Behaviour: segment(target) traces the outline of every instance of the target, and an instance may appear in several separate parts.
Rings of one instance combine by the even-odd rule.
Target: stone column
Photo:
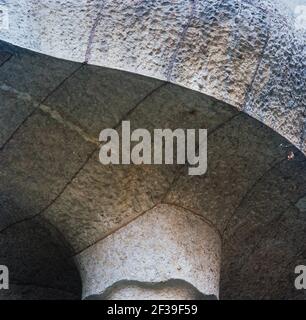
[[[75,258],[81,274],[83,285],[83,299],[90,299],[181,299],[211,299],[218,298],[219,290],[219,281],[221,246],[221,239],[215,228],[201,217],[181,208],[164,204],[155,207],[79,254]]]

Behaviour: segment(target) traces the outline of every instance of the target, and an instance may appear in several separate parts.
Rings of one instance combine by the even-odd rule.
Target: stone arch
[[[135,0],[125,1],[92,0],[88,1],[46,1],[37,5],[37,1],[29,1],[25,4],[15,0],[9,3],[10,28],[0,32],[1,39],[32,50],[60,58],[128,71],[168,81],[209,95],[232,105],[262,122],[286,138],[305,153],[305,72],[300,71],[305,68],[305,28],[300,18],[293,15],[303,9],[303,0],[292,1],[248,0],[229,0],[225,1],[211,0],[139,1]]]
[[[222,237],[221,298],[302,298],[304,293],[295,291],[292,270],[296,263],[305,261],[305,155],[277,133],[285,136],[304,152],[305,140],[301,136],[305,119],[301,49],[301,33],[294,29],[289,17],[268,2],[228,1],[176,1],[172,9],[164,2],[126,1],[114,9],[109,3],[87,1],[84,10],[70,2],[48,2],[23,8],[16,2],[11,4],[12,20],[24,26],[24,34],[12,29],[0,34],[3,39],[51,56],[41,55],[3,43],[0,44],[0,92],[5,102],[0,135],[1,199],[0,239],[6,244],[8,233],[30,221],[40,224],[44,221],[53,226],[71,247],[72,252],[63,251],[66,258],[73,256],[80,268],[83,264],[83,296],[102,293],[99,280],[94,287],[90,275],[99,274],[103,266],[93,267],[92,258],[109,236],[124,235],[127,226],[137,226],[141,218],[170,207],[176,212],[187,212],[192,217],[196,217]],[[120,127],[120,120],[129,118],[136,127],[205,127],[209,128],[210,170],[205,177],[190,178],[183,168],[103,167],[96,161],[97,135],[103,127]],[[218,56],[219,49],[216,38],[224,44],[232,29],[235,36],[237,16],[243,32],[233,49],[227,41],[226,52]],[[195,68],[211,61],[201,56],[202,50],[216,56],[203,82]],[[160,27],[161,20],[170,24],[171,36],[167,41],[152,41],[165,33]],[[138,28],[144,20],[149,36],[137,38],[143,33]],[[205,48],[193,39],[206,39],[211,46]],[[183,54],[189,47],[197,53],[192,56]],[[296,155],[292,161],[287,160],[288,150]],[[67,15],[65,21],[61,18],[73,10],[81,15]],[[0,263],[7,258],[1,250]],[[103,21],[111,24],[103,31]],[[92,273],[85,279],[88,265]],[[246,17],[255,22],[254,30]],[[65,58],[69,61],[55,59],[50,56]],[[86,21],[84,29],[78,21]],[[29,7],[32,14],[24,16]],[[218,36],[221,22],[221,41]],[[11,246],[13,261],[15,249]],[[192,278],[188,283],[198,284]],[[84,291],[86,282],[90,291]],[[207,34],[202,30],[209,26]],[[115,70],[124,69],[133,73]],[[111,45],[113,52],[106,49]]]

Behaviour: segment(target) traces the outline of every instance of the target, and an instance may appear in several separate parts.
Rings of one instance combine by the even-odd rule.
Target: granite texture
[[[218,130],[210,134],[208,138],[208,170],[205,175],[192,177],[187,174],[187,169],[185,168],[180,176],[173,185],[170,191],[163,201],[166,203],[170,203],[185,207],[204,216],[208,219],[222,232],[226,226],[227,222],[235,211],[241,201],[257,181],[268,172],[277,163],[281,161],[286,161],[287,150],[281,147],[283,141],[281,137],[274,134],[272,130],[264,126],[260,123],[245,115],[241,112],[238,116],[227,122]]]
[[[77,255],[75,259],[81,274],[83,286],[83,297],[104,293],[105,290],[122,280],[156,283],[164,282],[173,279],[182,279],[198,289],[202,294],[218,296],[219,278],[219,270],[221,254],[221,240],[219,234],[199,216],[194,215],[183,209],[166,205],[158,205],[129,224]]]
[[[44,113],[39,109],[29,119],[16,133],[6,146],[1,150],[0,163],[0,177],[1,181],[0,192],[0,205],[2,218],[0,222],[0,230],[4,229],[12,223],[37,214],[47,206],[61,191],[72,178],[77,170],[83,163],[94,147],[83,139],[76,133],[66,128]]]
[[[305,71],[305,56],[306,24],[303,15],[306,5],[305,0],[283,0],[279,1],[265,0],[194,0],[156,1],[88,0],[76,1],[50,0],[42,2],[10,0],[6,5],[9,15],[10,26],[8,30],[0,30],[0,39],[36,51],[60,58],[128,71],[172,82],[217,98],[236,107],[262,122],[289,140],[304,153],[306,152],[305,133]]]
[[[133,248],[133,242],[129,243],[123,235],[141,220],[147,231],[140,233],[139,238],[152,244],[159,229],[145,219],[158,207],[176,208],[175,212],[189,212],[185,220],[202,221],[191,225],[178,223],[179,219],[171,218],[172,228],[182,230],[180,244],[188,246],[193,235],[205,236],[198,230],[203,220],[222,236],[223,245],[220,297],[234,299],[278,298],[298,299],[305,298],[303,291],[294,290],[294,266],[305,263],[305,218],[306,162],[303,153],[270,128],[222,101],[192,90],[151,78],[111,69],[74,63],[38,54],[0,42],[0,57],[6,56],[0,69],[0,135],[2,144],[0,150],[0,264],[8,264],[13,274],[11,291],[6,293],[8,297],[30,298],[36,290],[38,297],[50,297],[52,289],[57,296],[81,298],[81,286],[79,276],[71,257],[86,255],[88,263],[84,264],[82,274],[100,274],[105,252],[97,252],[96,265],[91,262],[98,249],[108,245],[110,254],[116,254],[117,247],[108,242],[119,234],[122,241],[118,246],[119,253],[126,247]],[[208,171],[204,176],[187,176],[187,165],[131,165],[103,166],[98,159],[98,132],[110,126],[119,130],[122,119],[131,121],[132,128],[147,128],[151,133],[154,128],[208,128]],[[142,278],[140,283],[124,282],[121,275],[108,285],[107,296],[100,294],[104,290],[103,283],[92,278],[93,286],[83,283],[89,298],[104,298],[140,296],[172,296],[189,298],[197,294],[194,288],[205,294],[200,298],[209,298],[200,279],[190,279],[193,275],[186,272],[178,284],[179,269],[168,280],[175,281],[175,287],[157,277],[156,282]],[[197,261],[190,266],[201,262],[201,254],[189,250],[184,261]],[[168,250],[168,241],[163,241],[159,251]],[[176,262],[180,256],[176,252],[170,255]],[[176,265],[170,262],[165,266],[171,268]],[[194,243],[196,247],[204,244]]]

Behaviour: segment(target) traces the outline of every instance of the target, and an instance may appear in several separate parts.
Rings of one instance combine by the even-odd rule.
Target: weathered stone
[[[2,52],[12,53],[13,57],[1,67],[1,138],[4,144],[0,151],[0,248],[0,264],[8,264],[13,274],[12,291],[8,292],[8,298],[15,298],[38,297],[68,297],[72,288],[74,298],[81,295],[73,264],[66,257],[79,253],[78,257],[85,255],[92,275],[88,298],[128,298],[135,294],[139,297],[175,297],[188,298],[197,296],[198,282],[206,290],[209,286],[186,269],[175,270],[175,276],[184,273],[180,283],[169,276],[170,282],[158,279],[149,284],[143,277],[139,282],[115,280],[101,296],[100,272],[107,272],[101,267],[105,257],[120,256],[128,245],[125,278],[132,279],[134,270],[144,271],[141,267],[127,268],[133,256],[135,239],[143,239],[149,252],[154,249],[155,238],[159,254],[165,253],[166,259],[183,252],[186,264],[195,269],[204,257],[192,250],[170,250],[169,242],[179,240],[180,245],[187,247],[197,234],[200,240],[194,243],[202,253],[206,246],[201,240],[206,234],[199,231],[204,219],[214,234],[224,230],[223,240],[224,256],[222,269],[221,298],[304,298],[303,293],[294,289],[294,269],[297,264],[305,264],[305,217],[304,202],[306,186],[305,156],[274,131],[250,117],[239,112],[223,102],[199,93],[171,84],[105,68],[74,64],[76,73],[68,75],[55,92],[41,84],[44,96],[40,94],[38,85],[29,89],[17,80],[20,60],[28,68],[25,55],[35,61],[27,75],[38,75],[41,82],[45,79],[41,74],[44,55],[36,61],[35,54],[4,44]],[[132,129],[145,128],[152,132],[156,128],[207,128],[209,133],[208,148],[208,173],[199,177],[187,176],[186,166],[168,165],[102,165],[98,158],[98,132],[104,128],[116,127],[120,133],[122,119],[130,120]],[[179,230],[178,236],[164,241],[159,228],[148,218],[156,209],[167,206],[162,215],[171,222],[170,230]],[[137,262],[153,263],[138,246]],[[249,103],[257,93],[258,82],[254,79],[253,90],[249,90]],[[58,67],[68,71],[72,62],[56,61]],[[221,7],[231,20],[231,3]],[[182,211],[186,220],[195,222],[188,224],[178,219]],[[112,246],[120,237],[119,254]],[[162,268],[154,265],[156,275],[163,275]],[[164,266],[168,271],[177,265],[170,262]],[[133,231],[140,221],[146,227]],[[8,67],[14,56],[17,65]],[[262,12],[268,12],[274,8],[268,5]],[[98,251],[106,244],[112,249]],[[31,266],[32,261],[40,260],[41,264]],[[127,241],[126,232],[131,236],[132,242]],[[47,96],[46,100],[38,105],[39,100]],[[48,57],[47,69],[53,58]],[[203,294],[200,298],[214,298]]]
[[[77,252],[91,245],[95,242],[111,233],[118,228],[126,224],[147,210],[153,207],[163,196],[171,185],[173,174],[172,175],[164,165],[162,171],[159,166],[141,165],[112,165],[104,166],[99,162],[98,153],[95,153],[87,164],[61,196],[43,215],[47,219],[57,226]]]
[[[221,289],[224,298],[235,299],[242,294],[245,298],[254,299],[254,295],[260,299],[282,299],[289,296],[296,299],[303,298],[305,293],[296,291],[294,287],[294,268],[299,264],[297,260],[305,258],[305,214],[291,205],[305,193],[305,164],[296,160],[296,162],[282,162],[262,178],[251,190],[237,209],[228,226],[223,238],[223,257]],[[226,289],[230,282],[232,287],[231,291]],[[248,283],[247,289],[242,289],[244,283]],[[241,288],[239,294],[235,289]],[[267,197],[274,200],[267,201]]]
[[[1,66],[0,75],[0,85],[12,88],[21,93],[27,94],[39,101],[46,97],[50,93],[66,78],[76,70],[80,66],[73,62],[64,61],[43,55],[38,54],[25,50],[17,48],[1,43],[0,46],[0,52],[3,50],[10,50],[13,55],[9,60]]]
[[[44,215],[54,224],[59,225],[61,230],[73,245],[76,251],[81,250],[128,222],[161,201],[169,189],[177,174],[179,166],[157,165],[159,166],[142,165],[102,166],[98,159],[97,151],[76,179],[61,196],[56,203],[51,206]],[[152,132],[154,128],[206,128],[212,130],[235,115],[237,111],[230,107],[221,107],[219,102],[213,99],[197,93],[191,93],[185,89],[171,85],[166,85],[145,98],[126,119],[131,121],[131,129],[138,128],[145,128]],[[79,108],[79,119],[90,117],[92,126],[82,126],[98,137],[98,130],[107,126],[111,127],[119,120],[107,121],[104,117],[99,121],[101,105],[97,103],[96,106],[88,106],[95,112],[84,115],[84,109]],[[126,107],[124,92],[128,92],[132,96],[131,87],[120,86],[122,103],[118,104],[119,93],[107,90],[101,92],[101,100],[105,103],[105,94],[109,95],[108,102],[105,106],[122,114]],[[76,96],[77,103],[84,101],[85,105],[97,99],[97,95],[93,96],[79,95],[80,89],[71,90],[70,98],[60,99],[63,94],[52,96],[48,103],[56,107],[63,101],[75,101],[71,97]],[[93,83],[102,74],[110,83],[114,76],[112,71],[102,70],[97,74],[92,74],[89,68]],[[80,87],[92,88],[87,80],[89,76],[84,76],[78,79]],[[71,118],[77,108],[70,107],[72,112],[65,111],[64,115]],[[134,79],[135,87],[139,87],[138,82]],[[63,88],[62,93],[70,92]],[[117,130],[121,132],[120,125]],[[102,115],[108,112],[105,110]],[[76,121],[76,117],[71,120]]]
[[[3,51],[0,51],[0,66],[1,66],[6,62],[8,61],[11,56],[11,54],[7,52]]]
[[[267,42],[258,65],[258,69],[246,100],[246,104],[244,110],[249,114],[267,125],[279,133],[284,136],[304,152],[305,145],[304,128],[306,121],[306,98],[305,87],[306,83],[305,66],[305,53],[303,49],[305,45],[305,38],[298,34],[297,36],[289,22],[285,23],[277,17],[270,16],[269,19],[271,25]],[[278,30],[278,32],[273,32],[273,30]]]
[[[120,125],[122,118],[149,94],[163,84],[159,81],[114,70],[91,66],[85,66],[71,77],[53,94],[44,103],[61,114],[63,118],[75,124],[86,131],[91,136],[98,141],[99,134],[102,129],[114,127]]]
[[[6,293],[6,290],[0,290],[0,299],[7,297],[8,298],[30,299],[35,297],[34,293],[37,292],[37,297],[42,299],[47,298],[49,290],[54,292],[53,298],[65,296],[65,294],[76,299],[81,297],[79,295],[81,287],[80,279],[77,271],[70,257],[71,253],[69,246],[64,242],[62,237],[54,227],[41,219],[35,219],[11,226],[8,230],[0,233],[0,243],[1,247],[0,256],[0,264],[8,266],[9,272],[9,280],[10,288]]]
[[[135,220],[124,228],[117,231],[79,254],[75,258],[80,271],[83,283],[83,297],[100,294],[114,284],[122,280],[158,283],[174,279],[184,280],[199,290],[202,294],[218,296],[219,270],[221,247],[221,240],[218,233],[200,217],[192,214],[183,209],[166,205],[159,205]]]
[[[265,172],[251,187],[237,208],[232,217],[228,221],[227,229],[224,235],[225,239],[232,238],[239,239],[239,242],[244,243],[243,237],[252,233],[256,229],[261,226],[267,225],[282,216],[289,206],[296,202],[305,194],[306,176],[306,172],[305,163],[297,159],[292,161],[286,160],[276,164],[270,169]],[[270,197],[274,201],[267,201]]]
[[[296,209],[290,207],[284,212],[282,216],[266,225],[262,225],[254,230],[251,231],[249,235],[245,234],[245,238],[242,243],[243,247],[238,249],[236,241],[226,240],[223,250],[223,264],[221,270],[225,271],[222,273],[220,289],[222,293],[221,299],[236,299],[242,296],[246,299],[281,299],[305,299],[305,292],[302,290],[296,290],[294,286],[294,282],[296,275],[294,272],[295,267],[300,264],[305,265],[305,216],[298,214]],[[226,289],[230,283],[231,289]],[[244,288],[245,282],[249,284]]]
[[[0,208],[1,214],[0,229],[6,228],[12,223],[37,214],[46,207],[54,200],[83,164],[95,146],[87,142],[76,133],[64,127],[48,116],[40,111],[38,111],[30,118],[14,136],[4,149],[0,150]]]
[[[84,62],[89,39],[89,35],[97,17],[101,3],[101,1],[97,0],[61,1],[47,0],[43,2],[38,2],[35,0],[30,0],[25,3],[15,2],[10,2],[8,6],[9,14],[10,26],[9,30],[2,30],[1,35],[3,40],[8,41],[16,45],[23,47],[30,47],[35,51],[49,54],[58,57],[79,62]],[[22,12],[26,12],[26,15],[20,14]],[[57,40],[62,39],[62,41]]]
[[[144,128],[148,130],[153,134],[153,130],[157,128],[168,128],[174,130],[178,128],[189,129],[207,129],[209,133],[213,131],[222,124],[239,113],[232,107],[212,98],[196,92],[191,92],[190,90],[177,86],[171,84],[167,84],[161,88],[153,95],[141,103],[141,104],[129,117],[131,124],[131,129]]]
[[[306,81],[304,72],[298,72],[305,68],[305,24],[299,13],[305,7],[304,0],[291,1],[287,0],[276,1],[266,0],[230,0],[224,1],[212,0],[138,1],[131,0],[101,1],[96,0],[84,1],[59,1],[49,0],[42,3],[32,0],[25,4],[15,0],[11,0],[8,7],[10,20],[10,30],[0,30],[0,38],[27,48],[61,58],[129,71],[173,82],[215,97],[233,105],[261,121],[288,139],[303,152],[306,153],[305,132],[305,95],[303,91]]]
[[[11,136],[18,127],[23,121],[39,104],[30,99],[20,99],[15,93],[8,91],[1,90],[0,86],[0,125],[1,129],[0,134],[0,146],[4,145],[4,144]]]
[[[160,79],[167,79],[169,70],[175,55],[176,48],[179,44],[180,36],[184,29],[184,25],[188,23],[189,16],[192,9],[192,1],[178,0],[170,2],[166,0],[159,0],[152,2],[141,2],[116,0],[111,2],[106,2],[101,9],[101,15],[100,22],[97,26],[89,60],[90,63],[112,67],[126,70],[127,66],[130,71],[153,77]],[[122,56],[122,52],[127,53]]]
[[[243,104],[247,89],[256,71],[257,62],[260,58],[267,36],[267,19],[263,12],[257,10],[250,4],[238,1],[209,1],[195,1],[195,9],[177,54],[171,77],[173,82],[215,97],[240,108]]]
[[[172,188],[164,202],[181,206],[202,215],[216,225],[221,232],[225,227],[227,222],[243,197],[248,191],[252,187],[253,183],[277,161],[286,160],[286,155],[284,150],[279,146],[283,141],[279,136],[275,136],[271,130],[250,118],[241,114],[211,134],[208,139],[208,170],[206,174],[202,176],[189,176],[184,171]]]
[[[297,203],[295,204],[298,209],[302,212],[306,212],[306,197],[301,197],[303,198],[299,199]]]

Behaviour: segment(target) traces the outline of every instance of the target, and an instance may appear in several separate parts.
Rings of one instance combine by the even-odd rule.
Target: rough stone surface
[[[9,11],[9,30],[1,30],[1,35],[3,35],[3,39],[17,45],[59,57],[65,59],[83,62],[86,54],[90,32],[96,18],[102,1],[96,0],[91,1],[82,0],[76,1],[72,0],[66,1],[61,0],[59,1],[50,0],[42,1],[30,0],[26,2],[9,1],[7,6]]]
[[[0,54],[0,66],[2,66],[7,60],[8,62],[8,60],[11,56],[11,54],[7,52],[3,51],[1,51]]]
[[[188,176],[186,168],[181,174],[164,200],[165,203],[172,203],[189,209],[202,215],[216,225],[218,229],[222,232],[231,216],[238,206],[240,202],[257,180],[267,172],[276,163],[282,161],[286,161],[286,154],[287,150],[281,147],[282,141],[281,136],[275,136],[272,130],[266,127],[241,113],[241,114],[228,122],[218,130],[212,133],[208,139],[208,170],[206,174],[201,176]]]
[[[71,77],[53,94],[45,101],[45,104],[61,115],[66,120],[81,128],[94,139],[98,140],[99,133],[104,128],[109,128],[118,126],[127,113],[132,109],[148,95],[162,85],[163,82],[156,80],[114,70],[96,67],[87,65],[83,67],[75,74]],[[83,111],[86,107],[86,112]]]
[[[1,67],[0,78],[1,86],[7,88],[13,88],[19,92],[29,95],[39,101],[46,97],[50,93],[65,79],[71,75],[79,66],[79,64],[73,62],[56,59],[43,55],[11,46],[2,42],[0,43],[0,52],[9,52],[13,56],[8,60],[5,61]]]
[[[263,0],[206,0],[144,1],[132,0],[126,1],[118,0],[62,1],[49,0],[42,3],[32,0],[25,3],[15,0],[10,0],[8,7],[11,27],[7,30],[0,30],[1,39],[27,48],[61,58],[129,71],[173,82],[215,97],[241,109],[270,127],[288,139],[303,152],[306,153],[305,108],[305,54],[306,24],[303,15],[306,5],[305,0],[283,0],[279,1]]]
[[[162,203],[179,207],[192,217],[197,216],[212,224],[223,233],[223,251],[220,298],[275,298],[304,299],[303,292],[294,289],[295,265],[305,264],[305,215],[304,204],[306,185],[305,156],[273,130],[221,101],[182,87],[129,73],[99,67],[87,66],[59,60],[30,52],[1,43],[0,52],[9,52],[11,56],[0,68],[1,79],[0,86],[0,117],[2,146],[0,150],[0,264],[9,264],[14,276],[12,290],[8,293],[9,297],[33,297],[32,293],[46,288],[45,297],[49,297],[48,288],[58,295],[72,292],[77,297],[81,296],[78,276],[68,259],[97,243],[102,239],[107,239],[131,226],[139,216],[146,217],[145,212]],[[132,128],[147,128],[151,133],[154,128],[208,128],[208,173],[199,177],[187,176],[186,165],[102,166],[98,160],[98,131],[107,127],[115,127],[120,131],[121,119],[131,120]],[[109,298],[139,294],[164,295],[168,297],[172,291],[165,282],[159,284],[163,290],[149,287],[153,284],[119,283],[109,293]],[[49,66],[66,70],[59,77],[60,71],[50,67],[48,79],[56,79],[57,90],[47,84],[42,70],[45,57],[47,71]],[[190,297],[193,293],[185,285],[176,287],[176,295]],[[27,83],[27,75],[41,80]],[[149,239],[150,226],[143,235]],[[294,157],[289,162],[288,155],[292,153]],[[30,66],[27,61],[34,61]]]
[[[61,234],[52,226],[47,222],[41,219],[35,219],[14,225],[5,231],[0,233],[0,265],[6,265],[9,269],[10,290],[0,290],[0,299],[50,299],[49,295],[54,292],[51,296],[58,299],[66,297],[70,297],[70,299],[79,299],[81,290],[80,277],[72,261],[69,257],[71,252],[68,244],[64,242]]]
[[[102,166],[98,159],[98,152],[94,155],[72,183],[61,196],[43,215],[47,219],[59,227],[59,228],[77,252],[81,250],[107,235],[147,210],[153,207],[163,196],[170,187],[174,174],[164,166],[162,171],[159,167],[152,166],[116,165]]]
[[[166,205],[159,205],[132,222],[76,256],[75,258],[81,274],[83,286],[83,297],[102,293],[111,286],[122,280],[129,280],[153,283],[157,283],[174,279],[180,279],[189,283],[199,290],[202,294],[218,296],[219,276],[219,269],[221,254],[221,240],[218,233],[199,216],[194,215],[180,208]]]
[[[237,209],[228,226],[223,238],[223,249],[222,270],[226,270],[221,276],[221,286],[222,298],[234,299],[242,295],[248,299],[253,299],[254,295],[260,299],[283,299],[288,296],[297,299],[306,299],[304,290],[297,291],[294,287],[294,268],[300,264],[305,264],[305,254],[306,250],[305,243],[305,213],[299,210],[294,205],[305,193],[306,176],[305,161],[296,158],[296,162],[282,162],[267,174],[254,186]],[[234,291],[226,289],[229,284],[234,287]],[[243,288],[243,282],[249,283],[248,288]],[[258,277],[249,276],[254,273],[258,274]],[[274,201],[266,201],[267,197]]]
[[[256,71],[256,66],[267,38],[267,16],[259,10],[254,9],[253,5],[245,1],[213,1],[195,1],[195,9],[185,34],[181,42],[172,71],[171,78],[173,82],[195,90],[201,91],[241,108],[249,85]]]
[[[296,202],[296,207],[302,212],[306,212],[306,197],[302,197],[304,198],[299,199],[297,203]]]
[[[18,131],[6,146],[0,152],[0,177],[1,181],[0,192],[0,205],[2,218],[0,222],[0,229],[4,229],[9,225],[24,218],[37,214],[52,202],[65,186],[72,178],[94,147],[83,139],[76,133],[66,128],[39,110]]]
[[[292,31],[292,26],[276,17],[270,16],[269,18],[272,30],[278,30],[278,32],[269,31],[268,41],[263,51],[254,80],[247,96],[244,110],[249,114],[267,125],[288,139],[302,151],[305,152],[306,148],[305,140],[306,106],[306,77],[305,73],[306,67],[305,61],[306,61],[305,49],[306,37],[297,37]]]
[[[37,107],[38,103],[36,103],[30,99],[19,99],[16,93],[3,90],[0,89],[0,100],[6,103],[1,103],[0,108],[0,125],[1,129],[0,136],[0,146],[4,145],[8,140],[14,132],[27,116]]]
[[[179,167],[162,165],[157,166],[141,165],[101,166],[98,157],[98,153],[95,153],[76,179],[62,195],[60,199],[45,212],[44,216],[58,226],[73,245],[76,251],[80,250],[108,234],[113,230],[123,225],[144,211],[149,209],[162,200],[164,196],[168,191],[176,177]],[[131,122],[131,129],[140,128],[147,128],[152,134],[154,128],[207,128],[212,131],[221,124],[237,114],[235,110],[229,106],[221,105],[218,101],[173,85],[165,85],[142,101],[128,118]],[[87,117],[91,119],[91,128],[99,127],[99,117],[94,116],[102,105],[97,103],[97,107],[88,107],[97,111],[80,118]],[[117,94],[102,90],[101,95],[110,94],[115,100],[109,100],[108,106],[115,110],[121,110],[117,102]],[[108,74],[112,75],[112,71],[104,71],[104,79]],[[79,86],[84,87],[86,83],[79,79]],[[86,105],[91,101],[89,96],[87,101],[83,100]],[[101,121],[102,129],[105,124]],[[117,130],[121,133],[121,126]],[[121,86],[122,91],[126,87]],[[130,90],[129,86],[124,90]],[[79,90],[74,91],[77,95]]]

